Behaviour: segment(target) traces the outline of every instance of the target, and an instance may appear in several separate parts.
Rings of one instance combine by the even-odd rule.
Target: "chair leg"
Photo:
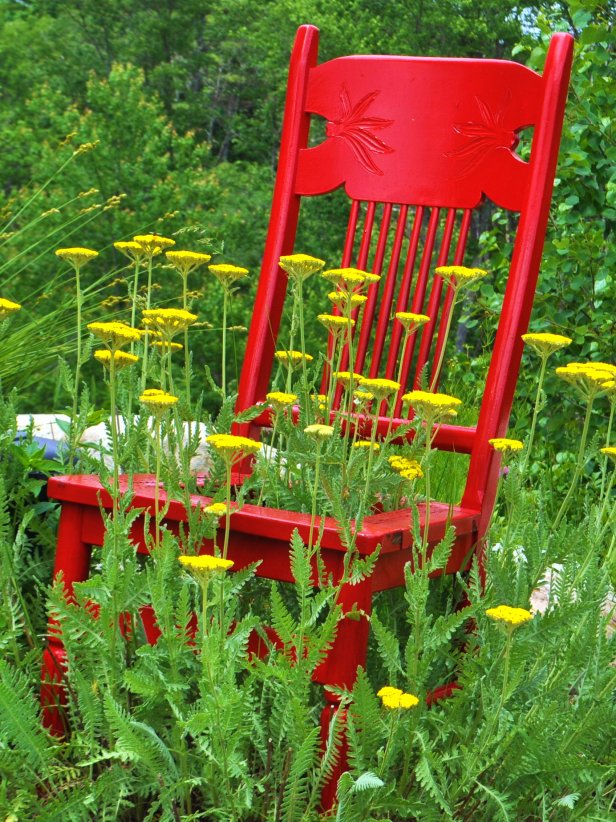
[[[346,709],[339,707],[339,697],[328,689],[328,685],[349,689],[353,687],[357,674],[358,667],[365,667],[366,663],[372,596],[370,580],[365,580],[355,585],[346,584],[342,587],[338,599],[344,615],[339,624],[336,638],[326,660],[318,671],[315,678],[325,686],[325,696],[327,703],[321,714],[321,739],[324,750],[329,736],[332,719],[336,718],[341,722],[346,722]],[[321,809],[325,812],[330,811],[336,802],[338,780],[348,767],[348,744],[344,733],[337,763],[330,778],[323,787],[321,797]]]
[[[51,642],[43,654],[43,660],[41,678],[40,700],[43,725],[54,736],[61,738],[66,735],[67,728],[65,720],[66,690],[63,681],[66,664],[66,656],[63,646]]]

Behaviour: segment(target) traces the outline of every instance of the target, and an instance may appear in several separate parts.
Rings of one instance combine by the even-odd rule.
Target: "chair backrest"
[[[474,508],[491,507],[498,464],[487,440],[506,433],[522,352],[521,336],[528,327],[546,229],[572,57],[572,37],[557,33],[551,40],[543,76],[515,62],[484,59],[452,59],[387,56],[347,56],[317,65],[318,29],[307,25],[298,30],[291,58],[282,140],[268,235],[239,388],[238,408],[242,409],[264,400],[269,383],[288,279],[277,263],[281,255],[293,254],[301,198],[328,193],[342,186],[350,199],[348,228],[339,263],[328,259],[328,266],[354,267],[382,274],[380,282],[371,285],[354,346],[356,353],[354,370],[367,376],[396,377],[403,329],[391,320],[394,311],[425,313],[432,319],[404,351],[403,391],[418,386],[420,372],[434,378],[453,294],[433,272],[436,265],[467,264],[465,253],[472,217],[485,197],[519,215],[509,274],[477,426],[442,426],[437,439],[439,447],[471,454],[464,504]],[[312,117],[325,118],[325,140],[312,148],[308,143]],[[528,162],[515,153],[521,129],[534,128]],[[317,246],[297,251],[319,255]]]

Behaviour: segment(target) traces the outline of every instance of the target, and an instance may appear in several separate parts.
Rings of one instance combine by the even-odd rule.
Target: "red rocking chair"
[[[343,187],[350,200],[348,226],[339,264],[382,274],[380,282],[370,285],[361,328],[356,339],[355,372],[396,379],[401,355],[401,328],[389,330],[394,311],[425,313],[432,319],[404,351],[403,391],[418,387],[422,371],[434,382],[453,294],[433,272],[436,265],[463,264],[474,215],[485,197],[518,216],[510,269],[478,419],[475,426],[441,425],[436,435],[435,447],[471,456],[461,504],[430,503],[428,543],[439,542],[449,521],[455,526],[456,540],[446,571],[452,573],[468,567],[469,555],[480,546],[492,513],[500,460],[487,441],[506,434],[523,347],[521,337],[528,327],[546,229],[574,43],[568,34],[556,34],[551,41],[543,76],[513,61],[388,56],[348,56],[317,64],[318,30],[312,26],[300,27],[292,53],[279,163],[268,235],[239,388],[239,410],[264,401],[269,385],[288,279],[278,264],[281,255],[292,255],[302,200]],[[356,542],[361,555],[382,548],[372,577],[344,588],[340,599],[344,612],[354,610],[353,619],[342,619],[334,645],[315,677],[326,687],[325,729],[338,700],[326,686],[352,687],[358,666],[365,665],[373,593],[404,584],[404,567],[413,554],[408,510],[366,516]],[[55,569],[70,592],[72,584],[88,578],[91,546],[103,543],[104,527],[100,504],[109,510],[112,502],[95,476],[67,476],[49,480],[49,496],[62,502]],[[248,505],[233,514],[229,553],[237,568],[260,559],[257,576],[292,581],[288,545],[295,528],[307,543],[311,516]],[[334,520],[324,522],[320,554],[329,573],[338,581],[343,573],[344,550]],[[64,659],[60,636],[51,629],[44,675],[56,680]],[[153,477],[135,478],[133,506],[154,513]],[[173,529],[187,517],[182,503],[171,502],[164,522]],[[520,131],[534,127],[528,162],[516,154]],[[309,148],[311,118],[325,119],[325,140]],[[239,431],[255,438],[270,419],[265,413]],[[405,424],[398,401],[393,420],[379,418],[380,431]],[[147,552],[141,517],[132,532],[138,551]],[[57,711],[47,706],[47,720],[59,732]],[[335,783],[324,798],[324,806],[332,805]],[[204,497],[193,497],[194,506],[208,504]],[[306,252],[319,254],[316,241]],[[155,640],[155,625],[148,626],[149,635]],[[421,528],[426,512],[420,507]]]

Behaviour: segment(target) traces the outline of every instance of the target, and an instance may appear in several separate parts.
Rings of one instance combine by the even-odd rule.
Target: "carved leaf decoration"
[[[367,94],[353,107],[347,87],[343,85],[340,94],[340,113],[337,118],[327,122],[326,127],[326,134],[328,138],[340,138],[347,142],[360,164],[369,171],[379,175],[383,174],[371,155],[378,154],[390,153],[394,150],[372,132],[389,127],[395,121],[373,116],[369,117],[363,115],[374,101],[380,92],[376,90]]]
[[[499,111],[493,112],[489,106],[479,98],[475,97],[481,118],[480,122],[467,121],[462,123],[454,123],[453,128],[456,133],[469,139],[466,143],[458,148],[447,153],[446,157],[455,157],[463,161],[461,169],[456,176],[458,179],[469,175],[480,163],[482,159],[488,152],[498,149],[504,149],[513,153],[518,143],[518,137],[515,131],[504,126],[504,122],[507,100]]]

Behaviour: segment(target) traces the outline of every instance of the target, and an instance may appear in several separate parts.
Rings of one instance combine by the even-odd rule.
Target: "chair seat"
[[[256,575],[292,581],[289,559],[289,543],[296,529],[306,544],[309,539],[311,514],[292,512],[268,507],[246,504],[232,514],[229,556],[240,567],[261,559]],[[380,545],[380,554],[373,580],[373,592],[400,584],[406,562],[414,562],[413,541],[410,529],[412,513],[410,507],[397,510],[374,514],[364,518],[362,528],[356,535],[356,548],[360,555],[372,554]],[[65,504],[72,503],[82,508],[82,542],[93,545],[101,545],[104,538],[104,523],[100,509],[111,510],[112,498],[96,475],[52,477],[49,482],[48,496]],[[430,505],[429,530],[429,544],[433,546],[442,539],[449,523],[456,528],[456,540],[446,571],[451,573],[463,568],[477,540],[480,511],[433,501]],[[335,575],[346,550],[335,518],[326,517],[320,542],[321,553],[328,570]],[[146,510],[154,516],[154,476],[140,473],[133,478],[131,507]],[[169,504],[164,517],[164,525],[176,534],[187,517],[184,502],[168,498],[162,486],[159,491],[160,506]],[[141,553],[147,553],[140,517],[131,535]],[[192,494],[190,498],[192,506],[206,508],[211,502],[211,498]],[[418,505],[420,528],[425,524],[426,506],[422,503]],[[120,478],[120,492],[128,491],[128,477]],[[204,553],[213,548],[205,541]]]

